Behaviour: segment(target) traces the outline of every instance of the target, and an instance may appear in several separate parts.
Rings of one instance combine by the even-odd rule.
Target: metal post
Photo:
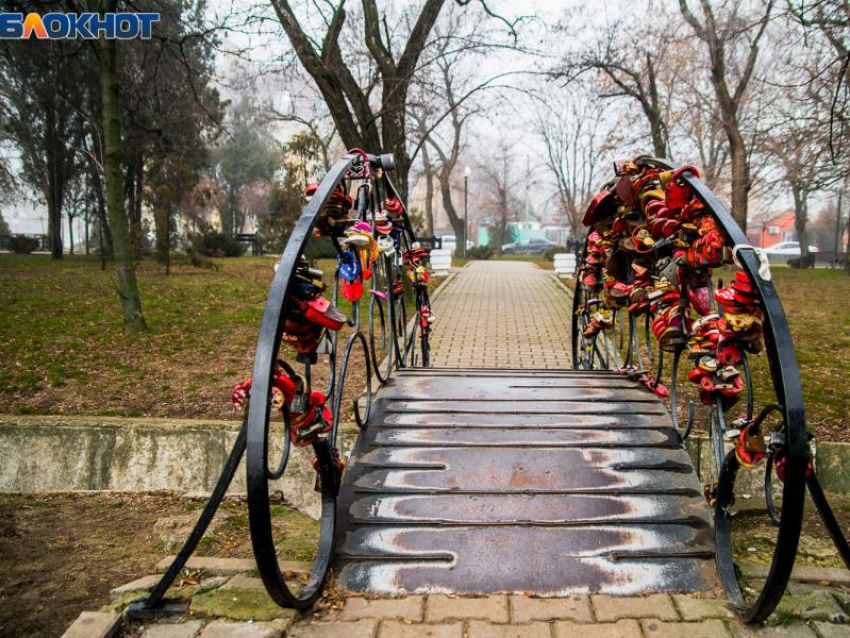
[[[468,170],[464,175],[464,222],[462,242],[462,257],[466,260],[467,252],[468,217]]]

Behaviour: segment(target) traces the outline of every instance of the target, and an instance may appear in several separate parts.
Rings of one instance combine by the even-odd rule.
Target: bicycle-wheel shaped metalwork
[[[321,183],[308,189],[312,197],[294,230],[277,267],[260,330],[253,375],[242,395],[249,389],[246,454],[249,519],[252,543],[260,577],[273,600],[283,606],[306,609],[321,595],[333,558],[336,517],[336,500],[345,464],[335,444],[340,423],[350,421],[367,428],[376,382],[387,382],[396,362],[393,347],[396,318],[392,308],[405,303],[403,291],[393,291],[394,279],[407,270],[416,300],[427,297],[427,252],[419,247],[405,209],[385,172],[392,168],[389,156],[375,157],[356,150],[335,164]],[[280,566],[287,542],[274,525],[274,497],[292,459],[308,450],[316,473],[315,488],[319,521],[313,564],[307,579],[292,577]],[[330,301],[320,297],[327,284],[319,282],[323,273],[304,260],[305,249],[314,236],[329,238],[338,256]],[[341,319],[337,307],[347,313]]]
[[[574,303],[573,342],[574,367],[588,369],[603,368],[589,339],[610,333],[619,368],[669,403],[674,425],[683,438],[698,433],[706,438],[696,444],[698,469],[715,516],[718,571],[731,606],[746,621],[761,621],[773,611],[788,582],[800,534],[806,478],[810,457],[797,364],[782,306],[767,269],[724,207],[699,178],[696,168],[676,169],[659,159],[640,157],[631,162],[618,162],[616,178],[607,183],[590,205],[583,221],[590,229],[578,273]],[[715,290],[711,272],[730,263],[734,254],[737,269],[728,287]],[[746,561],[755,554],[770,567],[756,579]],[[755,540],[767,532],[772,539],[753,550]],[[750,368],[756,360],[758,375]]]
[[[617,366],[615,346],[616,331],[612,329],[615,323],[615,315],[610,310],[605,323],[600,321],[601,301],[594,293],[594,287],[584,283],[581,275],[576,283],[573,298],[573,307],[571,329],[572,353],[573,368],[579,370],[607,370]]]

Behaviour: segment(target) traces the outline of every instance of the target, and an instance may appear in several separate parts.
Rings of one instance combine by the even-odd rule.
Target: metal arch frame
[[[184,612],[183,606],[172,607],[162,604],[165,594],[195,551],[220,505],[243,457],[246,456],[249,502],[249,521],[253,548],[263,582],[272,598],[284,607],[308,608],[321,593],[333,554],[336,500],[339,486],[332,455],[332,445],[326,440],[313,445],[317,456],[322,487],[322,509],[319,551],[308,583],[296,597],[286,586],[276,560],[268,502],[267,431],[270,415],[271,380],[286,318],[290,310],[289,294],[297,261],[307,244],[319,214],[360,153],[349,153],[334,164],[303,211],[280,258],[263,315],[253,370],[252,395],[264,399],[249,401],[243,422],[218,481],[195,526],[177,556],[149,596],[128,606],[128,615],[139,620]],[[366,155],[366,159],[374,168],[383,170],[383,175],[376,175],[375,183],[382,186],[387,196],[398,198],[402,205],[402,230],[409,245],[417,240],[406,208],[385,171],[394,169],[391,156]],[[427,286],[416,279],[413,291],[427,301]],[[368,344],[361,332],[360,338],[369,365]],[[329,385],[334,389],[336,372],[332,370]],[[400,367],[400,362],[394,361],[389,372]],[[392,318],[393,304],[388,303],[388,315]],[[337,346],[334,333],[334,360]],[[389,300],[394,301],[390,285]]]
[[[291,309],[290,292],[297,263],[310,238],[318,216],[355,159],[356,155],[348,155],[335,163],[322,181],[296,224],[282,255],[272,283],[262,320],[253,369],[251,394],[246,423],[246,463],[249,522],[251,541],[259,573],[271,598],[281,606],[300,608],[311,605],[320,594],[325,581],[333,550],[333,538],[335,531],[335,501],[338,488],[329,445],[325,442],[313,445],[318,458],[322,498],[318,554],[309,579],[299,595],[295,595],[286,584],[277,559],[270,512],[267,457],[271,390],[271,381],[286,318]]]
[[[718,571],[727,596],[739,615],[747,622],[758,622],[767,618],[775,608],[784,593],[793,567],[802,526],[808,453],[805,423],[805,410],[797,360],[786,315],[774,283],[759,276],[759,259],[749,241],[730,213],[711,190],[692,171],[684,170],[681,176],[712,215],[728,238],[738,247],[738,259],[743,269],[754,283],[765,314],[764,337],[772,380],[784,418],[786,434],[786,464],[783,494],[783,515],[769,572],[762,592],[752,605],[745,605],[737,580],[731,546],[731,518],[730,514],[731,490],[738,467],[734,452],[730,452],[723,464],[718,484],[731,486],[725,493],[718,493],[715,509],[715,529]],[[664,160],[646,157],[638,161],[667,170],[677,168]]]
[[[738,259],[743,269],[753,281],[766,316],[764,328],[765,342],[772,380],[782,408],[786,429],[786,475],[783,504],[783,519],[767,580],[757,600],[751,605],[746,604],[737,581],[731,546],[731,508],[732,488],[738,464],[734,451],[727,456],[722,467],[715,511],[715,527],[718,572],[727,595],[735,611],[747,622],[757,622],[769,616],[781,598],[791,574],[801,531],[808,457],[808,447],[805,428],[805,414],[797,361],[785,313],[774,285],[759,276],[759,259],[743,232],[716,196],[693,172],[686,170],[680,175],[716,221],[729,240],[738,247]],[[675,166],[663,159],[644,156],[636,159],[637,165],[675,171]],[[847,544],[837,527],[828,525],[839,549],[842,541]],[[828,509],[825,499],[818,499],[817,506]],[[574,318],[573,331],[575,336],[576,322]]]
[[[402,218],[404,226],[404,234],[409,248],[417,240],[417,236],[410,220],[406,204],[402,201],[394,184],[389,176],[384,172],[383,181],[386,198],[395,197],[401,204],[403,213]],[[411,333],[411,342],[407,343],[402,338],[402,346],[399,350],[397,340],[390,346],[396,350],[396,368],[408,367],[407,362],[407,355],[410,354],[410,367],[413,367],[413,354],[416,349],[413,345],[416,331],[415,328]],[[431,306],[426,284],[419,281],[418,276],[414,274],[413,291],[417,306],[414,321],[419,322],[419,312],[422,305],[427,305],[430,312]],[[422,359],[422,367],[430,367],[430,345],[427,335],[422,335],[420,339]],[[396,318],[394,314],[395,310],[394,299],[390,285],[389,305],[389,320],[393,322]]]

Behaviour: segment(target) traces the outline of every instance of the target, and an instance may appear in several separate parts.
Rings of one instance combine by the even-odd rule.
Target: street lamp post
[[[468,180],[471,174],[471,169],[467,166],[464,171],[464,216],[462,253],[462,257],[466,260],[467,252],[468,219]]]

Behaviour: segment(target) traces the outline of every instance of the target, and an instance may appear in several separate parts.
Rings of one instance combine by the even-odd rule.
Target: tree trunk
[[[747,229],[748,192],[750,187],[749,170],[749,164],[747,160],[745,144],[741,132],[736,129],[729,132],[729,140],[731,152],[731,211],[733,218],[745,233]]]
[[[98,235],[100,254],[101,266],[101,270],[104,271],[106,270],[106,252],[104,240],[104,225],[101,218],[101,220],[98,224]]]
[[[69,254],[74,256],[74,248],[73,225],[73,216],[69,213],[68,217],[69,239]]]
[[[235,190],[231,185],[228,190],[228,220],[222,220],[222,232],[231,237],[235,235],[237,208],[237,195]]]
[[[46,189],[45,196],[48,212],[48,234],[52,259],[63,259],[63,244],[61,234],[61,198],[57,196],[58,186],[57,180],[58,174],[57,164],[58,160],[57,153],[58,136],[56,132],[56,124],[54,110],[52,106],[47,110],[46,120],[44,128],[46,156]]]
[[[88,256],[90,255],[90,248],[89,244],[90,240],[90,210],[87,201],[85,207],[84,227],[85,239],[85,255]]]
[[[665,140],[662,124],[656,117],[650,117],[650,125],[653,144],[653,148],[655,156],[661,158],[667,158],[667,146]]]
[[[132,214],[137,230],[138,242],[138,253],[134,255],[136,259],[141,259],[144,252],[144,245],[145,239],[142,221],[142,210],[144,179],[144,157],[140,155],[137,159],[134,203],[134,207]]]
[[[170,259],[170,220],[171,214],[170,209],[170,205],[165,205],[156,211],[155,216],[155,225],[156,249],[157,259],[166,266],[166,274],[169,274],[170,268],[169,257]]]
[[[847,218],[846,231],[846,248],[844,252],[844,269],[847,274],[850,275],[850,213]]]
[[[427,149],[427,145],[423,144],[422,149],[422,153],[424,173],[426,183],[425,212],[426,232],[428,236],[433,237],[434,233],[433,199],[434,193],[434,178],[433,167]]]
[[[170,223],[172,215],[170,205],[169,205],[166,212],[165,227],[165,238],[164,255],[166,267],[166,276],[170,275]]]
[[[808,209],[807,194],[801,187],[793,186],[792,191],[795,207],[795,218],[794,225],[801,252],[801,258],[806,258],[809,254],[809,244],[807,228],[808,216]]]
[[[144,158],[139,155],[131,159],[124,176],[124,194],[127,204],[131,249],[133,258],[137,260],[142,258],[144,250],[143,244],[144,240],[142,222],[142,198]]]
[[[109,225],[102,184],[98,181],[96,190],[98,207],[99,222],[101,229],[103,242],[101,247],[104,255],[111,259],[114,253],[113,248],[112,234]]]
[[[460,216],[457,211],[452,200],[452,191],[450,178],[451,174],[449,170],[443,169],[438,174],[438,180],[440,188],[441,198],[442,204],[456,237],[455,256],[459,258],[463,257],[463,247],[465,239],[464,234],[464,221]]]
[[[117,276],[118,293],[121,301],[124,330],[130,332],[141,332],[147,329],[142,312],[141,301],[132,258],[122,182],[123,145],[117,69],[117,56],[116,41],[101,39],[99,43],[99,57],[104,139],[104,171],[106,186],[106,203],[113,243],[113,251]],[[115,11],[116,0],[109,0],[102,3],[104,11]]]

